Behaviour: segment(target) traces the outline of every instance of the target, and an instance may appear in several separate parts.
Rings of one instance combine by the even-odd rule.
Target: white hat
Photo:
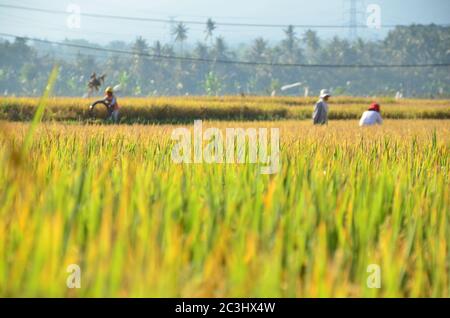
[[[323,98],[327,96],[331,96],[331,95],[328,90],[324,89],[323,88],[320,92],[320,98]]]

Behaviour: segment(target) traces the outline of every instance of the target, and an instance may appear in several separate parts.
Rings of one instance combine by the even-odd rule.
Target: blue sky
[[[84,0],[60,1],[38,0],[23,0],[19,2],[10,0],[0,0],[0,4],[8,4],[66,11],[68,4],[77,4],[82,12],[167,19],[171,17],[181,20],[186,19],[203,21],[210,17],[219,22],[282,24],[309,24],[342,25],[348,23],[348,14],[349,0],[245,0],[153,0],[149,1],[127,0],[92,1]],[[157,40],[170,41],[170,27],[168,23],[155,23],[96,19],[82,16],[80,28],[71,29],[67,27],[67,16],[62,15],[32,12],[0,7],[0,32],[55,40],[84,38],[93,41],[104,43],[115,40],[130,41],[140,34],[150,42]],[[450,24],[450,1],[446,0],[359,0],[359,23],[364,24],[366,17],[365,8],[370,4],[379,4],[381,11],[381,23],[390,24],[431,23]],[[281,29],[266,29],[246,27],[224,27],[217,28],[216,35],[222,35],[229,43],[236,44],[261,36],[271,41],[281,40],[283,34]],[[189,25],[189,43],[204,39],[204,27],[200,25]],[[321,36],[327,38],[336,35],[344,37],[348,35],[348,29],[317,30]],[[360,36],[378,39],[385,37],[386,29],[380,30],[363,30],[358,32]],[[298,34],[304,30],[297,29]]]

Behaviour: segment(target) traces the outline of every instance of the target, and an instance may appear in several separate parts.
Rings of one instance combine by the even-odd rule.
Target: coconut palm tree
[[[268,56],[268,51],[269,49],[267,41],[260,37],[256,39],[255,39],[252,46],[251,46],[248,54],[249,58],[251,61],[260,62],[267,62]]]
[[[184,23],[183,22],[179,22],[175,27],[171,34],[175,36],[175,42],[178,42],[180,45],[180,51],[182,55],[183,53],[183,44],[184,42],[187,38],[188,29]]]
[[[158,57],[162,55],[162,52],[163,48],[161,42],[158,40],[154,42],[154,44],[151,49],[152,54]]]
[[[227,53],[228,49],[225,41],[223,37],[219,36],[220,37],[217,37],[213,47],[212,52],[214,59],[219,60],[226,60],[228,59],[228,55]]]
[[[214,31],[217,27],[215,22],[210,18],[209,18],[206,23],[206,27],[205,32],[206,36],[205,37],[205,42],[209,42],[207,41],[210,40],[210,44],[212,45],[213,33]]]
[[[297,41],[296,33],[294,27],[295,26],[290,25],[284,30],[283,30],[286,36],[282,43],[283,43],[283,47],[287,50],[289,54],[293,54],[294,51],[296,47]]]
[[[146,78],[147,74],[151,73],[152,64],[149,58],[145,56],[149,53],[149,46],[146,40],[141,37],[138,37],[132,47],[132,50],[134,54],[134,57],[132,65],[133,74],[135,75],[136,86],[137,90],[135,91],[142,91],[146,87],[147,83]]]
[[[311,30],[307,30],[304,34],[302,39],[305,44],[306,48],[306,55],[310,63],[315,62],[317,59],[317,53],[320,49],[320,41],[317,35],[317,32]]]

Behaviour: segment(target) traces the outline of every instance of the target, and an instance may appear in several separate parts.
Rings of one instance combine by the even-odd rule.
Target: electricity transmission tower
[[[362,10],[363,6],[363,0],[344,0],[344,7],[346,7],[345,11],[347,16],[348,16],[348,20],[347,24],[348,24],[349,31],[348,35],[351,40],[355,40],[358,36],[358,28],[361,24],[360,21],[364,14],[364,11]]]

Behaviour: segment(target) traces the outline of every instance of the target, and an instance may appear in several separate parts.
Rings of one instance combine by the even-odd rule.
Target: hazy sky
[[[220,0],[152,0],[148,1],[126,0],[93,1],[89,0],[68,1],[30,0],[15,1],[0,0],[0,4],[7,4],[66,11],[68,4],[77,4],[82,12],[103,14],[166,19],[170,17],[181,20],[185,19],[204,21],[210,16],[217,22],[284,24],[344,25],[348,23],[349,0]],[[32,12],[0,7],[0,32],[55,40],[84,38],[90,40],[104,43],[115,40],[132,41],[136,36],[141,35],[150,42],[157,40],[170,41],[170,27],[169,23],[140,22],[82,17],[80,28],[70,29],[67,24],[67,15]],[[368,4],[379,4],[381,11],[381,24],[433,23],[450,24],[450,0],[360,0],[358,22],[364,25],[367,17],[366,9]],[[231,43],[239,43],[261,36],[274,42],[282,38],[283,34],[281,29],[224,26],[217,29],[216,35],[221,35]],[[204,27],[200,25],[189,25],[189,43],[204,39]],[[319,35],[329,37],[335,35],[348,36],[348,29],[318,29]],[[387,29],[379,30],[358,30],[360,36],[382,39]],[[300,28],[297,33],[304,32]]]

